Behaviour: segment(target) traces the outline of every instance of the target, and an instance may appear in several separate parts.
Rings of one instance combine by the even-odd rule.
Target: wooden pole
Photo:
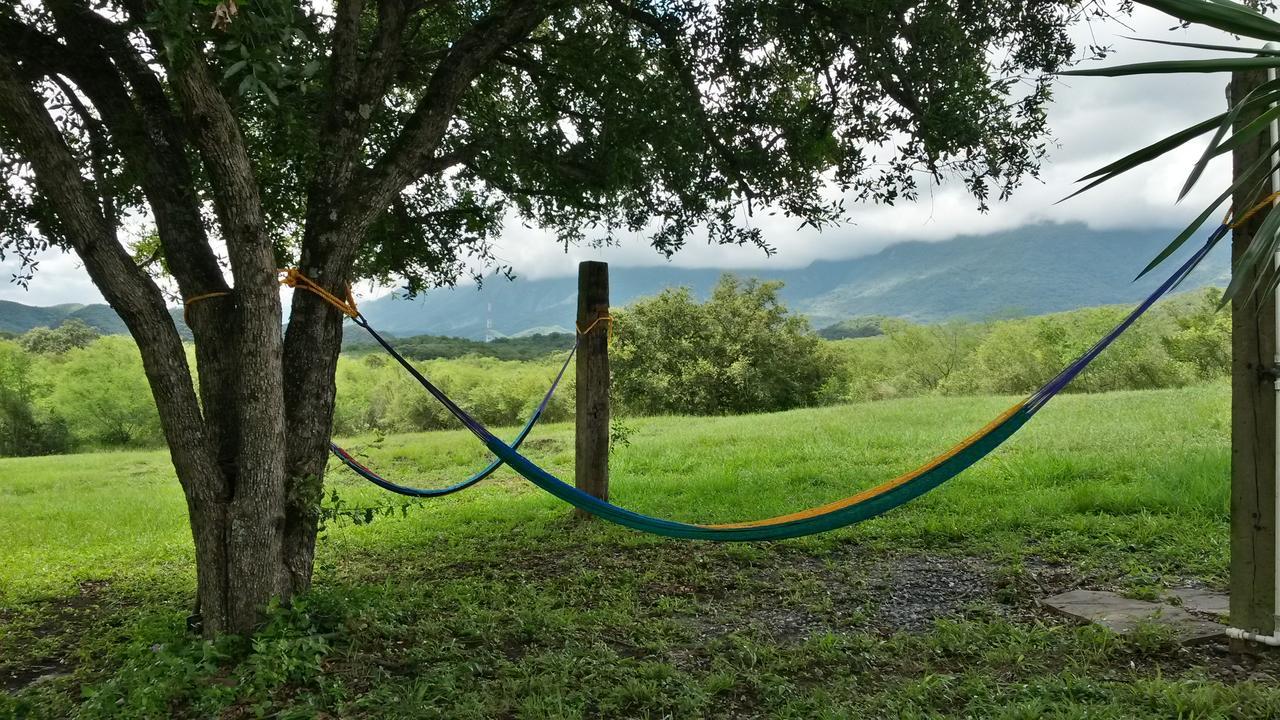
[[[1276,389],[1274,373],[1276,350],[1276,308],[1272,293],[1248,294],[1256,278],[1246,278],[1244,297],[1232,302],[1232,411],[1230,579],[1230,615],[1232,627],[1268,636],[1275,630],[1274,615],[1276,528],[1275,505],[1276,479]],[[1233,176],[1238,178],[1268,151],[1267,133],[1260,133],[1256,138],[1233,151]],[[1247,183],[1233,198],[1233,207],[1242,214],[1271,192],[1270,183]],[[1235,101],[1266,81],[1265,70],[1233,73],[1229,95]],[[1267,212],[1262,212],[1232,233],[1233,262],[1247,249]],[[1254,120],[1257,113],[1243,114],[1237,121],[1237,129]],[[1233,650],[1243,651],[1248,644],[1234,639]],[[1268,275],[1274,272],[1271,263],[1264,264],[1262,272]]]
[[[575,483],[577,488],[604,501],[608,499],[608,463],[610,432],[610,373],[608,353],[610,330],[608,264],[603,262],[586,261],[579,264],[577,324],[579,334],[576,364],[576,404]],[[583,520],[593,516],[575,508],[574,515]]]

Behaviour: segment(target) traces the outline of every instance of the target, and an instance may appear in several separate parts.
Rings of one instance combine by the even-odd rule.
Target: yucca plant
[[[1252,8],[1229,0],[1135,0],[1139,3],[1166,13],[1185,23],[1213,27],[1239,36],[1243,42],[1238,46],[1134,38],[1146,42],[1231,54],[1205,59],[1159,61],[1068,71],[1062,75],[1111,77],[1177,73],[1216,73],[1275,68],[1280,69],[1280,50],[1256,46],[1243,40],[1280,42],[1280,23]],[[1280,117],[1280,80],[1271,80],[1258,86],[1224,112],[1179,131],[1107,165],[1080,179],[1086,185],[1071,196],[1082,193],[1202,136],[1213,134],[1180,191],[1179,201],[1200,181],[1209,160],[1234,150],[1267,131],[1272,120]],[[1189,239],[1240,189],[1254,189],[1261,198],[1263,188],[1277,164],[1275,158],[1280,143],[1273,143],[1266,154],[1247,168],[1150,262],[1140,276],[1162,263]],[[1253,274],[1261,264],[1270,261],[1280,242],[1280,212],[1272,212],[1265,218],[1246,253],[1235,262],[1232,280],[1223,296],[1224,304],[1240,293],[1246,277],[1267,277],[1266,273]],[[1255,118],[1241,128],[1234,128],[1240,117]],[[1275,278],[1269,287],[1252,286],[1249,291],[1274,290]]]

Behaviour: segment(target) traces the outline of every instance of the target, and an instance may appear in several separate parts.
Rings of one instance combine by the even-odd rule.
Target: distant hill
[[[1047,313],[1089,306],[1131,302],[1147,294],[1172,267],[1135,282],[1133,277],[1176,232],[1169,229],[1094,231],[1081,224],[1045,223],[994,234],[958,237],[945,242],[905,242],[861,258],[816,262],[804,268],[738,270],[739,275],[784,281],[783,298],[793,310],[807,315],[817,329],[851,318],[882,316],[928,322],[954,318],[972,320]],[[391,295],[362,303],[361,310],[377,329],[395,335],[439,335],[479,339],[486,337],[486,308],[491,305],[494,335],[505,337],[573,331],[576,302],[576,277],[570,276],[537,280],[491,278],[482,285],[430,291],[413,300]],[[721,275],[721,270],[662,267],[615,267],[610,277],[612,303],[619,307],[668,287],[688,286],[698,297],[705,297]],[[106,305],[35,307],[0,301],[0,331],[23,332],[38,325],[53,326],[75,316],[106,333],[126,332],[123,324]],[[1229,275],[1229,251],[1224,243],[1182,286],[1183,291],[1209,285],[1225,285]],[[1184,257],[1193,250],[1188,246],[1178,257]]]
[[[68,320],[77,319],[105,334],[126,334],[128,330],[123,321],[110,307],[104,304],[66,304],[51,306],[31,306],[9,301],[0,301],[0,331],[20,334],[37,327],[57,327]],[[181,318],[181,310],[174,308],[169,312],[175,318],[180,334],[185,338],[190,338],[190,332]]]
[[[78,319],[106,334],[118,334],[127,332],[125,325],[109,306],[98,304],[87,305],[67,304],[44,307],[30,306],[14,302],[0,301],[0,331],[18,333],[23,333],[35,327],[55,327],[70,319]]]
[[[792,309],[807,315],[818,329],[852,317],[885,316],[927,322],[953,318],[973,320],[1046,313],[1082,307],[1135,301],[1149,292],[1173,268],[1161,269],[1134,283],[1133,278],[1176,232],[1168,229],[1094,231],[1081,224],[1046,223],[989,235],[961,236],[945,242],[906,242],[857,259],[816,262],[806,268],[738,270],[736,274],[785,281],[783,297]],[[362,311],[375,327],[399,335],[434,334],[484,338],[487,307],[491,304],[493,329],[500,336],[524,334],[535,328],[573,328],[576,303],[575,276],[534,280],[489,279],[478,290],[474,287],[434,290],[411,300],[393,295],[362,303]],[[667,287],[688,286],[698,297],[706,297],[722,272],[714,269],[685,269],[669,266],[614,268],[610,278],[612,302],[618,307]],[[1225,285],[1229,275],[1229,252],[1224,243],[1182,286],[1184,290],[1210,285]],[[1184,257],[1193,250],[1189,247],[1177,257]]]

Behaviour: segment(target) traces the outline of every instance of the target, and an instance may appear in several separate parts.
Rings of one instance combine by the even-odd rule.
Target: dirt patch
[[[0,685],[6,692],[14,692],[70,674],[75,667],[71,655],[74,646],[86,627],[92,624],[89,616],[98,614],[110,585],[107,581],[86,581],[79,585],[77,594],[33,604],[20,612],[9,612],[4,619],[5,624],[10,626],[7,641],[13,643],[19,657],[0,657]],[[24,653],[17,648],[34,646],[38,641],[50,649],[36,657],[21,657]],[[22,618],[33,618],[32,624],[24,627]]]
[[[960,617],[976,604],[984,603],[997,607],[1002,603],[992,601],[996,595],[992,569],[975,558],[946,556],[904,555],[877,564],[866,589],[877,605],[869,620],[878,630],[891,632],[928,630],[937,620]]]

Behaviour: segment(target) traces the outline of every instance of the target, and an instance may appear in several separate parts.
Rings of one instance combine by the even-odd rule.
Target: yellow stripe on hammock
[[[1022,408],[1026,401],[1020,401],[988,424],[943,454],[936,457],[921,467],[874,487],[844,499],[798,512],[755,521],[725,524],[701,525],[701,527],[720,529],[736,529],[776,525],[810,518],[852,506],[866,501],[890,491],[914,479],[935,468],[964,450],[981,439],[1007,420]]]

